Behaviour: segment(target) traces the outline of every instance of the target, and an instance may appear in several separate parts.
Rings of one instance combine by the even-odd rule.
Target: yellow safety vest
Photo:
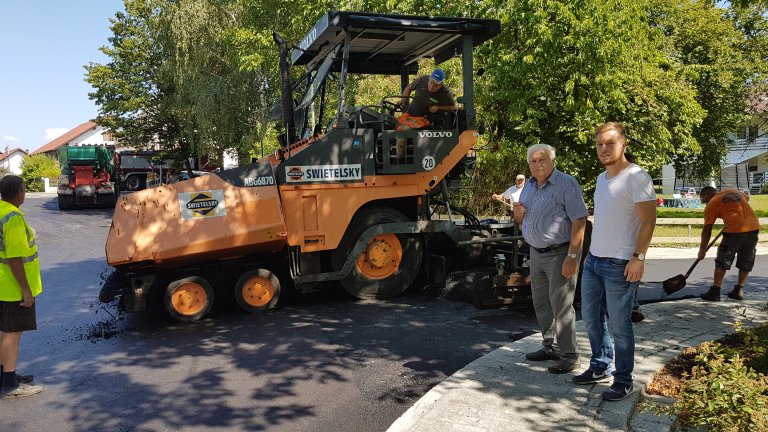
[[[24,265],[25,274],[33,296],[39,295],[42,291],[42,286],[37,248],[34,233],[24,219],[24,213],[12,204],[0,200],[0,301],[22,301],[21,288],[11,271],[8,258],[21,258]]]

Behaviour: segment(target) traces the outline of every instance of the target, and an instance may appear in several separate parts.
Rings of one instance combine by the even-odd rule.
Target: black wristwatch
[[[644,261],[645,259],[645,253],[633,253],[633,257],[635,257],[639,260],[637,261]]]

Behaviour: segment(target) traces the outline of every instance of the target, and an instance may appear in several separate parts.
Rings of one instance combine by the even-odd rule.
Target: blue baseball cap
[[[435,82],[439,84],[443,82],[446,78],[445,73],[443,70],[439,69],[435,69],[430,75],[430,79],[434,80]]]

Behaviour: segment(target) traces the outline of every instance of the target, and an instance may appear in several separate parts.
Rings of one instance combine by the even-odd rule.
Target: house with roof
[[[742,190],[752,194],[762,193],[768,186],[768,90],[754,91],[748,102],[747,109],[751,116],[749,120],[735,131],[727,135],[726,139],[728,152],[720,170],[719,176],[715,177],[708,183],[721,189],[732,188]],[[692,187],[697,188],[703,186],[700,181],[692,181],[676,176],[674,168],[670,165],[665,165],[662,169],[662,175],[663,193],[669,194]]]
[[[0,154],[0,168],[3,168],[9,172],[13,174],[19,175],[22,173],[21,164],[24,157],[28,154],[26,150],[19,148],[12,149],[12,150],[8,147],[6,147],[5,152]]]
[[[91,121],[79,125],[30,153],[33,154],[45,154],[55,159],[57,158],[58,147],[66,146],[99,145],[116,145],[116,140],[110,130]]]

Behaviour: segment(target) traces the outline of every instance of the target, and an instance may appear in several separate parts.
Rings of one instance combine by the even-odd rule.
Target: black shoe
[[[555,374],[562,374],[570,372],[576,369],[579,365],[578,360],[574,360],[562,359],[553,365],[547,368],[549,372]]]
[[[636,323],[644,320],[644,316],[640,310],[636,310],[632,310],[631,315],[631,322]]]
[[[611,373],[604,371],[596,372],[591,369],[587,369],[586,371],[581,374],[577,375],[572,378],[572,383],[579,385],[585,385],[606,382],[610,381],[612,377]]]
[[[527,353],[525,356],[527,360],[534,361],[555,360],[559,360],[559,356],[555,353],[553,349],[545,347],[533,353]]]
[[[628,386],[619,383],[615,383],[610,386],[610,388],[602,393],[602,398],[607,401],[619,401],[624,399],[630,395],[634,392],[633,383]]]
[[[720,289],[719,287],[711,286],[707,292],[700,295],[700,298],[707,301],[720,301]]]
[[[732,291],[727,294],[728,297],[735,300],[743,300],[744,298],[744,294],[743,287],[739,285],[735,285]]]
[[[16,378],[16,382],[20,384],[28,384],[32,382],[35,376],[31,375],[18,375],[17,373]]]

